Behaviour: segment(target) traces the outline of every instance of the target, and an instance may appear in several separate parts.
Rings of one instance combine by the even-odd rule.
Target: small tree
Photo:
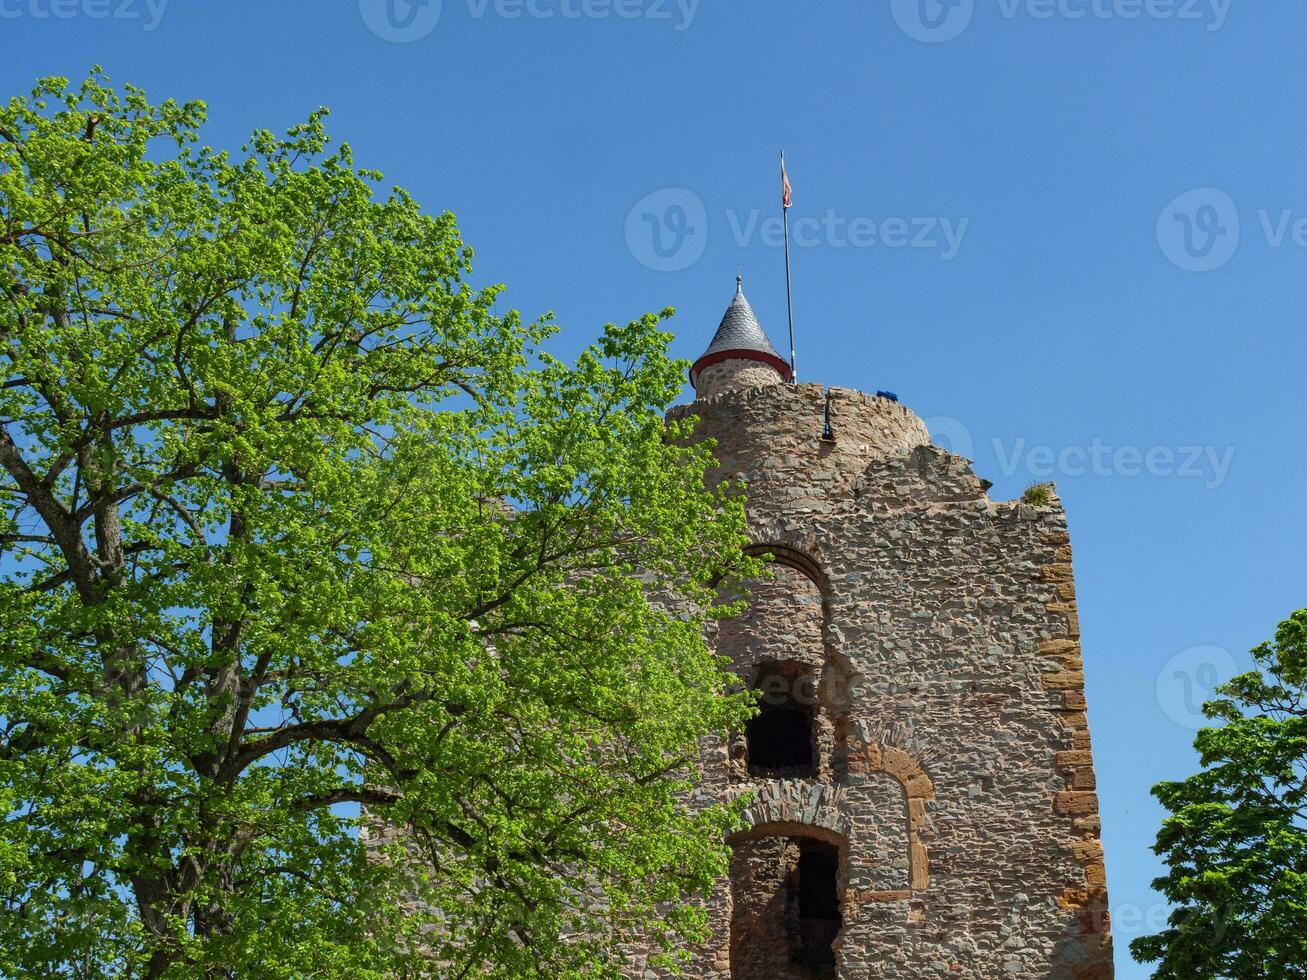
[[[1252,651],[1259,669],[1236,677],[1219,689],[1220,698],[1203,706],[1206,716],[1225,724],[1200,731],[1195,742],[1205,770],[1181,782],[1162,782],[1152,791],[1172,815],[1165,820],[1153,850],[1165,858],[1169,872],[1153,883],[1175,906],[1166,931],[1134,940],[1130,951],[1139,962],[1158,962],[1157,978],[1307,978],[1307,612],[1304,608],[1279,625],[1274,643],[1264,643]]]
[[[202,105],[151,104],[139,90],[112,91],[98,72],[78,88],[52,78],[0,109],[0,976],[615,976],[619,945],[638,924],[655,945],[701,937],[706,917],[687,899],[725,871],[727,812],[686,807],[697,738],[739,725],[750,710],[700,633],[716,580],[745,574],[742,501],[732,489],[705,489],[709,453],[661,418],[685,377],[654,315],[607,329],[571,366],[538,351],[552,327],[495,311],[499,290],[467,287],[470,257],[450,215],[427,217],[403,191],[374,197],[378,173],[355,169],[348,146],[329,152],[321,111],[283,138],[261,131],[239,159],[197,144]],[[407,846],[371,855],[359,807],[407,831]],[[650,601],[656,591],[680,596],[677,616]]]

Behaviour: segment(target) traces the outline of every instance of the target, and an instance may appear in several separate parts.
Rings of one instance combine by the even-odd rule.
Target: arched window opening
[[[781,545],[761,544],[748,547],[748,553],[768,558],[769,573],[736,589],[722,589],[721,602],[739,603],[738,613],[721,621],[715,639],[716,651],[728,660],[750,689],[758,691],[760,714],[742,730],[733,733],[727,747],[729,779],[744,782],[761,778],[833,778],[834,726],[842,706],[827,702],[827,666],[825,577],[817,563],[805,553]]]
[[[746,731],[747,764],[750,775],[777,778],[811,778],[817,775],[818,751],[816,725],[817,692],[814,672],[800,663],[765,663],[760,665],[751,686],[759,695],[759,714],[751,720]]]
[[[785,706],[770,706],[764,704],[759,715],[750,721],[747,739],[749,768],[752,775],[810,775],[813,768],[812,729],[812,717],[810,712],[800,708]]]

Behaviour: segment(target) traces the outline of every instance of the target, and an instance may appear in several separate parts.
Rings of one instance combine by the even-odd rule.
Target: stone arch
[[[723,600],[733,602],[744,601],[744,612],[721,622],[718,631],[719,644],[724,645],[723,652],[740,668],[763,662],[805,662],[818,669],[825,660],[827,615],[825,600],[818,586],[802,571],[788,564],[779,563],[770,570],[771,574],[745,583],[742,588],[723,594]]]
[[[753,644],[735,643],[736,647],[753,646],[735,665],[749,666],[802,660],[813,666],[817,673],[816,739],[821,747],[818,776],[842,781],[847,774],[847,752],[852,692],[857,672],[840,647],[840,639],[831,619],[831,583],[822,554],[822,545],[809,529],[763,524],[753,528],[744,553],[769,558],[772,570],[771,587],[783,592],[808,593],[808,599],[797,617],[783,619],[775,628],[803,638],[783,655],[761,649],[772,629],[759,621],[725,621],[718,630],[719,651],[729,653],[734,634],[751,636]],[[744,751],[737,740],[733,751]]]
[[[759,785],[757,798],[745,814],[747,827],[727,838],[732,850],[732,909],[729,953],[732,975],[773,980],[816,980],[836,976],[842,930],[854,907],[849,904],[850,827],[841,807],[841,787],[773,781]],[[805,895],[825,894],[824,911],[813,918],[805,908]]]
[[[771,526],[763,525],[750,530],[751,543],[744,549],[748,555],[771,556],[775,565],[793,570],[808,580],[821,596],[820,646],[821,682],[819,697],[822,719],[826,729],[825,740],[829,753],[823,773],[839,782],[846,780],[852,692],[858,676],[856,669],[841,648],[841,636],[833,627],[832,610],[832,587],[821,543],[810,531],[781,525]]]
[[[936,797],[933,782],[918,761],[906,751],[884,742],[870,742],[849,753],[848,761],[850,774],[884,773],[896,780],[902,788],[907,807],[908,835],[908,889],[900,893],[887,893],[868,896],[875,900],[890,900],[898,898],[910,898],[912,893],[924,890],[929,886],[929,854],[926,843],[931,833],[928,821],[927,804]]]
[[[775,540],[761,539],[745,547],[745,553],[753,556],[764,557],[769,556],[778,565],[791,568],[806,576],[818,589],[824,602],[828,602],[830,595],[830,586],[829,579],[820,562],[814,556],[811,548],[798,547]]]
[[[763,712],[748,729],[731,735],[728,752],[728,770],[734,782],[779,776],[800,779],[832,779],[840,752],[836,742],[836,721],[827,692],[833,687],[844,691],[848,685],[832,684],[829,601],[829,579],[808,542],[792,542],[769,535],[755,538],[745,547],[746,554],[769,557],[770,576],[747,583],[741,591],[728,595],[729,601],[744,600],[744,611],[716,625],[716,647],[750,687],[760,692]],[[753,758],[754,734],[770,725],[789,723],[791,739],[798,741],[801,718],[811,744],[811,764],[760,767]]]
[[[836,785],[804,783],[782,780],[771,780],[754,785],[755,799],[743,814],[747,826],[727,839],[732,842],[754,836],[766,836],[791,834],[811,836],[842,846],[846,844],[850,833],[850,823],[842,808],[844,789]]]

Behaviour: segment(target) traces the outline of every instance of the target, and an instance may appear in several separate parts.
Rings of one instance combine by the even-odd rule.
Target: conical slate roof
[[[722,361],[734,359],[755,360],[770,365],[780,373],[783,381],[789,381],[792,374],[789,364],[776,352],[742,290],[742,277],[737,276],[737,290],[709,346],[690,368],[691,385],[697,384],[697,375],[703,368]]]

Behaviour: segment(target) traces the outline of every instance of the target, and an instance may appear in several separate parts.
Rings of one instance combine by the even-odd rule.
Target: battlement
[[[777,384],[725,391],[670,410],[668,419],[699,418],[694,438],[713,438],[720,466],[714,472],[714,479],[744,479],[754,488],[751,493],[765,493],[768,484],[842,491],[850,487],[873,462],[902,455],[918,447],[930,446],[930,436],[923,422],[907,407],[891,399],[844,388],[829,388],[814,384]]]

